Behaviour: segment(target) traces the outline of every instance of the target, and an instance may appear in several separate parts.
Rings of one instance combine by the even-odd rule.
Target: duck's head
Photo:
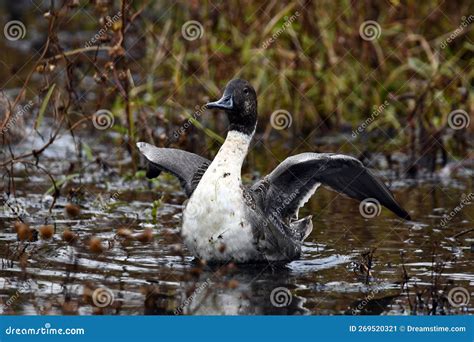
[[[228,83],[220,100],[213,102],[207,103],[206,107],[211,108],[223,109],[227,114],[229,121],[229,129],[238,131],[250,135],[254,132],[257,121],[257,96],[255,90],[247,81],[240,79],[234,79]]]

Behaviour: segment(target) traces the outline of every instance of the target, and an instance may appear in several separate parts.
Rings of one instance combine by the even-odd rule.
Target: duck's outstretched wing
[[[402,218],[410,220],[410,216],[396,201],[389,189],[379,180],[358,160],[349,156],[334,154],[304,153],[287,158],[278,167],[251,188],[259,195],[267,214],[277,215],[283,219],[289,219],[297,215],[298,211],[314,193],[320,184],[325,185],[338,192],[360,201],[368,199],[374,199],[387,208]]]
[[[209,160],[192,153],[177,149],[167,148],[159,148],[144,142],[138,142],[137,146],[141,153],[146,157],[149,162],[147,174],[147,178],[156,178],[162,171],[171,173],[178,178],[187,196],[190,197],[210,164]]]

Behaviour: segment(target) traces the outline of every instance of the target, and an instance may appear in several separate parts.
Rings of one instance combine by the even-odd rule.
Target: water
[[[374,166],[384,169],[382,176],[388,181],[398,200],[411,214],[413,222],[402,221],[384,208],[377,217],[368,219],[361,216],[357,202],[321,188],[302,210],[300,216],[313,214],[314,230],[304,243],[302,259],[281,265],[236,265],[212,266],[198,264],[183,245],[179,234],[184,196],[176,180],[164,174],[154,182],[131,176],[130,158],[118,134],[90,130],[95,139],[64,134],[40,156],[40,164],[56,181],[61,194],[53,207],[52,184],[48,174],[33,166],[15,165],[13,180],[4,175],[1,191],[3,195],[14,185],[16,197],[7,207],[0,207],[0,314],[295,314],[308,315],[331,314],[448,314],[473,313],[473,292],[474,276],[472,266],[474,251],[474,205],[466,204],[457,212],[463,196],[473,193],[473,167],[457,170],[457,174],[442,179],[434,178],[413,180],[401,179],[396,170],[386,170],[381,158],[375,158]],[[0,42],[5,55],[3,62],[11,67],[0,69],[1,78],[9,81],[9,89],[4,89],[10,97],[16,96],[32,66],[34,54],[46,40],[46,22],[42,16],[47,7],[40,11],[28,1],[18,1],[33,18],[19,18],[29,25],[26,39],[13,42],[4,39]],[[288,155],[316,148],[322,151],[340,151],[349,154],[359,153],[343,134],[303,143],[296,138],[286,144],[276,140],[269,143],[256,142],[244,170],[244,179],[249,182],[259,174],[266,174]],[[17,213],[35,230],[46,223],[54,225],[55,232],[52,239],[32,242],[19,242],[14,228]],[[81,47],[96,34],[95,26],[83,32],[79,27],[58,34],[65,50]],[[88,73],[83,82],[76,84],[78,95],[87,95],[84,114],[94,113],[97,87]],[[14,146],[15,155],[29,152],[46,142],[28,132],[28,139]],[[154,241],[142,242],[117,236],[121,228],[130,229],[135,236],[151,228]],[[65,208],[70,202],[79,205],[81,209],[79,216],[66,215]],[[66,228],[77,234],[77,241],[71,245],[61,238]],[[98,254],[91,249],[91,237],[99,237],[104,252]],[[33,74],[31,89],[40,89],[42,77]],[[204,147],[201,135],[189,141],[189,145]],[[1,146],[0,160],[9,157],[8,151]],[[136,43],[134,51],[145,52],[146,47]],[[199,120],[213,122],[215,117],[204,115]],[[49,128],[42,135],[48,137],[53,123],[41,126]],[[442,218],[453,212],[454,216],[448,222]],[[87,157],[87,149],[93,150],[93,159]],[[393,160],[405,160],[406,156],[400,155]],[[6,21],[15,18],[2,13]],[[156,137],[164,133],[157,128]],[[459,300],[450,304],[449,298]]]
[[[176,180],[166,174],[152,182],[145,179],[119,176],[130,172],[128,157],[122,146],[111,147],[102,141],[94,145],[102,159],[98,162],[78,157],[72,139],[66,134],[51,147],[41,163],[55,178],[62,195],[49,212],[52,203],[51,182],[48,176],[33,168],[24,170],[18,167],[15,179],[16,197],[9,208],[3,207],[0,226],[0,247],[2,262],[0,272],[0,307],[3,314],[298,314],[306,315],[335,314],[448,314],[473,313],[473,299],[461,298],[465,305],[448,302],[450,290],[472,297],[474,278],[472,270],[474,235],[467,230],[474,228],[474,205],[466,203],[450,221],[442,218],[460,205],[462,198],[474,192],[470,170],[464,170],[464,175],[442,181],[437,178],[413,181],[390,178],[391,172],[385,173],[398,200],[411,214],[413,222],[402,221],[384,208],[378,216],[369,219],[360,216],[358,203],[322,188],[303,209],[301,215],[313,214],[314,230],[305,242],[301,259],[287,264],[227,265],[203,265],[195,261],[183,245],[179,234],[184,197]],[[268,151],[273,149],[281,159],[290,152],[282,146],[264,146],[260,141],[252,151],[243,178],[249,180],[255,175],[248,170],[267,172],[277,163]],[[11,207],[35,230],[45,223],[54,225],[55,232],[52,239],[33,242],[19,242],[13,226],[16,219]],[[149,243],[117,236],[119,228],[126,228],[136,235],[151,228],[154,239]],[[77,233],[77,240],[72,246],[61,238],[65,228]],[[64,211],[69,202],[81,206],[80,215],[72,217]],[[94,236],[101,239],[103,253],[91,251],[90,239]],[[65,179],[66,172],[77,176]],[[21,145],[29,149],[28,141]]]

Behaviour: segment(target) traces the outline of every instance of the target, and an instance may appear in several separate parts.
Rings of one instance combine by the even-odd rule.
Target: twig
[[[473,231],[474,231],[474,228],[470,228],[472,229],[468,229],[454,235],[452,238],[456,239],[461,236]]]

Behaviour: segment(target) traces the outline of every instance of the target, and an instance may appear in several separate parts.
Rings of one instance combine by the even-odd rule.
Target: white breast
[[[195,256],[210,261],[244,261],[257,258],[258,254],[254,246],[251,225],[246,219],[246,209],[243,198],[241,179],[241,166],[246,155],[251,138],[247,135],[234,131],[230,131],[225,142],[204,175],[187,204],[183,214],[183,221],[182,234],[186,245]]]

